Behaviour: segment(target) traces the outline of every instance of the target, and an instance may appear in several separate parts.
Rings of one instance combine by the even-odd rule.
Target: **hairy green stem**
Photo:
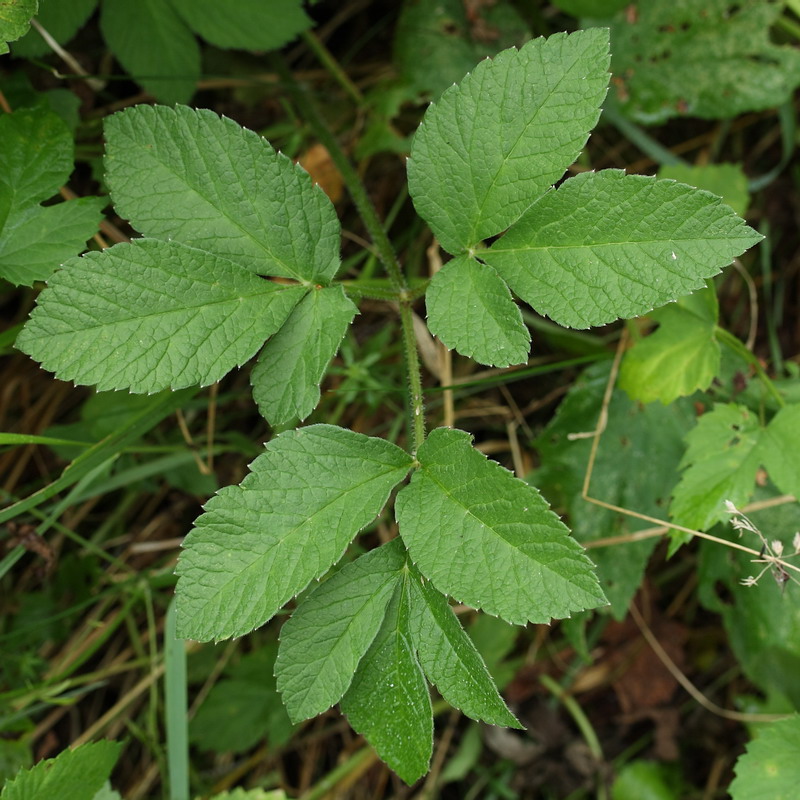
[[[420,367],[413,325],[412,306],[416,295],[410,290],[387,233],[370,200],[362,181],[306,91],[297,82],[285,63],[276,56],[273,61],[276,70],[317,138],[326,148],[333,162],[338,169],[375,246],[378,255],[397,294],[400,312],[404,353],[408,379],[412,454],[416,454],[425,437],[424,402]]]
[[[746,348],[744,344],[735,336],[720,326],[715,326],[715,334],[716,338],[745,360],[749,364],[753,366],[758,376],[771,396],[773,397],[780,408],[785,406],[785,400],[778,390],[774,383],[767,374],[756,356]]]

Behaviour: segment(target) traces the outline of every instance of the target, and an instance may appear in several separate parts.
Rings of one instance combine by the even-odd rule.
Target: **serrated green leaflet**
[[[358,309],[346,296],[341,286],[322,289],[312,289],[294,309],[279,332],[264,347],[253,370],[251,377],[254,398],[262,415],[273,425],[281,425],[298,418],[303,420],[313,411],[320,399],[320,383],[348,328]]]
[[[506,285],[493,268],[480,263],[470,256],[464,255],[452,260],[436,273],[426,292],[426,302],[428,325],[432,333],[440,338],[446,346],[481,363],[501,367],[526,362],[530,345],[530,336],[522,320],[521,314]]]
[[[0,24],[2,24],[2,36],[0,36],[0,55],[8,53],[9,49],[7,43],[12,42],[25,34],[29,30],[31,18],[36,15],[38,7],[38,0],[7,0],[0,7]]]
[[[686,436],[688,447],[682,463],[686,469],[680,482],[673,493],[671,515],[676,522],[690,528],[705,530],[728,516],[725,507],[726,500],[741,508],[746,504],[753,491],[757,468],[763,466],[776,486],[784,493],[798,495],[800,491],[800,469],[797,458],[800,447],[800,405],[785,406],[766,427],[762,427],[756,415],[744,406],[719,404],[699,418],[697,426]]]
[[[220,639],[241,635],[266,622],[289,600],[338,560],[353,536],[378,515],[394,486],[405,476],[412,462],[409,455],[389,442],[328,425],[316,425],[280,434],[267,445],[267,450],[252,463],[250,475],[238,486],[228,486],[211,499],[184,542],[185,549],[178,563],[178,630],[181,637],[201,640]]]
[[[499,726],[522,727],[501,698],[483,660],[442,594],[437,591],[413,569],[408,579],[410,607],[409,622],[411,638],[426,676],[437,688],[446,701],[474,719]]]
[[[71,260],[53,277],[17,341],[17,346],[63,380],[96,385],[100,390],[126,388],[132,391],[152,393],[162,389],[211,384],[252,357],[267,337],[278,329],[305,291],[302,287],[278,285],[260,278],[222,257],[173,242],[143,239]]]
[[[140,0],[133,4],[126,0],[103,0],[100,19],[103,36],[121,64],[146,90],[165,103],[187,103],[194,94],[201,67],[200,49],[194,36],[186,27],[170,3],[163,0]]]
[[[646,403],[659,400],[666,405],[679,397],[691,395],[697,390],[705,390],[717,374],[720,366],[720,348],[715,337],[718,309],[717,296],[712,286],[691,294],[648,315],[659,325],[658,330],[637,342],[625,355],[620,369],[619,385],[633,399]]]
[[[658,172],[658,177],[662,179],[669,179],[705,190],[717,195],[739,215],[744,215],[749,204],[748,180],[740,164],[724,163],[720,164],[686,165],[682,164],[663,165]]]
[[[644,406],[630,400],[622,390],[615,388],[608,406],[606,426],[597,451],[589,491],[590,496],[614,505],[659,518],[664,516],[671,490],[679,479],[678,467],[684,452],[683,437],[695,422],[694,409],[687,400],[664,406],[660,403]],[[572,438],[571,434],[596,428],[609,375],[609,363],[591,366],[578,377],[554,416],[535,442],[542,466],[534,475],[534,480],[551,503],[566,512],[573,536],[585,545],[611,537],[626,536],[651,526],[649,522],[622,515],[583,500],[581,493],[592,445],[590,438]],[[653,538],[609,547],[595,547],[589,551],[602,587],[609,600],[614,617],[621,620],[627,616],[630,602],[640,585],[644,571],[657,540]]]
[[[732,800],[794,800],[797,796],[800,779],[800,716],[796,715],[787,719],[771,723],[756,730],[756,738],[747,745],[747,752],[738,759],[735,766],[736,776],[729,789]]]
[[[102,789],[118,758],[122,744],[107,740],[82,745],[74,750],[66,749],[54,759],[42,760],[30,769],[23,770],[4,784],[0,799],[5,800],[37,800],[45,798],[57,798],[61,800],[88,800]]]
[[[365,737],[384,761],[409,785],[428,771],[433,743],[433,717],[429,691],[412,643],[409,629],[410,601],[404,581],[396,589],[379,632],[360,664],[349,689],[342,699],[340,706],[354,730]]]
[[[769,108],[783,103],[800,81],[800,55],[794,47],[774,45],[770,40],[770,29],[781,14],[782,4],[760,0],[673,0],[669,2],[638,3],[634,20],[623,10],[611,19],[593,20],[589,24],[610,25],[613,53],[612,70],[620,79],[615,84],[619,103],[626,112],[651,125],[677,115],[707,118],[730,117],[742,112]]]
[[[56,114],[43,108],[32,108],[0,116],[0,141],[4,142],[0,154],[0,277],[18,285],[32,285],[35,281],[47,279],[59,264],[84,249],[86,242],[97,230],[105,200],[101,198],[85,198],[43,207],[38,204],[54,195],[67,179],[73,167],[73,142],[68,128]]]
[[[346,566],[319,586],[305,598],[281,631],[281,644],[275,668],[277,685],[292,720],[298,722],[323,712],[339,701],[350,685],[359,662],[375,638],[382,623],[389,603],[402,578],[406,560],[405,549],[399,539],[374,550]]]
[[[605,324],[618,318],[636,316],[702,287],[706,278],[716,274],[742,252],[762,239],[715,196],[677,183],[612,170],[578,175],[542,197],[507,234],[479,256],[495,268],[515,293],[542,314],[567,327],[582,328]]]
[[[230,120],[205,110],[139,106],[108,117],[105,123],[107,179],[117,211],[145,235],[172,239],[225,256],[258,274],[292,278],[304,283],[328,284],[338,268],[340,223],[329,199],[303,169],[275,151],[263,138]]]
[[[502,232],[520,217],[533,201],[555,182],[578,156],[599,116],[608,81],[608,32],[597,29],[533,40],[517,51],[514,47],[480,63],[461,83],[445,92],[437,103],[430,106],[415,136],[408,164],[409,191],[419,214],[428,222],[443,248],[454,254],[464,252],[484,239]]]
[[[409,485],[398,492],[396,514],[402,536],[416,565],[439,591],[469,605],[521,625],[529,621],[542,623],[606,603],[593,571],[593,565],[535,488],[526,484],[470,446],[470,435],[462,431],[440,428],[431,433],[417,454],[420,465]]]
[[[258,0],[239,0],[232,4],[221,4],[215,0],[169,0],[171,4],[183,18],[186,24],[206,40],[218,47],[257,50],[273,50],[292,40],[302,31],[311,26],[311,20],[303,10],[301,0],[270,0],[269,4]]]

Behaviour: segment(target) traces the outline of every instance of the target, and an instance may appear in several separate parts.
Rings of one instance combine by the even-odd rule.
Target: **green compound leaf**
[[[509,710],[500,696],[483,660],[443,595],[422,579],[417,570],[413,570],[408,583],[410,602],[409,622],[411,637],[426,676],[437,688],[446,701],[473,719],[500,726],[523,727]]]
[[[139,105],[109,117],[105,122],[107,178],[117,211],[145,235],[176,240],[229,258],[257,273],[292,278],[302,282],[328,284],[338,268],[340,225],[331,201],[303,169],[275,151],[262,137],[211,111]]]
[[[370,552],[344,567],[309,594],[282,628],[280,647],[275,668],[278,686],[291,719],[298,722],[322,713],[340,700],[350,685],[359,662],[373,642],[384,619],[389,602],[401,580],[406,561],[406,552],[401,541],[397,539]]]
[[[612,72],[621,79],[615,82],[617,100],[625,112],[650,125],[678,115],[706,118],[732,117],[743,112],[772,108],[786,101],[800,81],[800,54],[794,47],[774,45],[770,40],[770,29],[782,13],[783,4],[761,0],[674,0],[670,2],[636,3],[634,21],[625,9],[611,19],[593,20],[591,24],[610,25],[613,55]]]
[[[736,776],[729,789],[732,800],[794,800],[797,796],[800,779],[800,716],[796,715],[787,719],[774,722],[757,729],[756,738],[747,745],[747,752],[738,759],[734,768]]]
[[[52,277],[16,344],[62,380],[95,385],[100,390],[127,388],[136,393],[211,384],[252,357],[267,337],[276,332],[305,291],[302,287],[280,285],[262,279],[226,259],[176,242],[142,239],[73,259]]]
[[[96,232],[106,200],[100,198],[83,198],[41,208],[39,203],[55,194],[66,181],[73,166],[73,140],[68,128],[56,114],[42,108],[34,108],[0,116],[0,139],[3,143],[0,153],[0,277],[18,285],[31,285],[50,276],[57,265],[83,249],[87,240]]]
[[[671,513],[676,522],[690,528],[706,530],[715,523],[728,517],[725,507],[727,499],[741,509],[753,493],[757,468],[762,465],[781,492],[797,495],[800,491],[800,469],[797,458],[800,447],[800,405],[785,406],[766,427],[762,427],[756,415],[744,406],[719,404],[700,418],[697,425],[686,437],[688,447],[681,465],[687,469],[674,492]]]
[[[273,426],[287,423],[297,418],[304,419],[313,411],[320,399],[320,384],[327,368],[357,311],[356,307],[346,296],[341,286],[322,289],[312,289],[295,308],[281,329],[265,346],[251,375],[254,397],[261,413]]]
[[[435,274],[426,292],[426,303],[429,329],[448,347],[483,364],[501,367],[526,362],[530,345],[530,335],[522,320],[521,314],[506,285],[493,268],[480,263],[468,255],[462,255],[449,262]]]
[[[298,34],[311,26],[312,22],[303,10],[301,0],[270,0],[269,4],[260,0],[239,0],[235,3],[221,4],[216,0],[170,0],[170,4],[174,7],[191,29],[216,47],[257,50],[274,50],[294,39]]]
[[[179,636],[204,641],[242,635],[269,620],[281,607],[337,561],[355,534],[378,515],[395,485],[404,478],[412,462],[409,455],[389,442],[329,425],[315,425],[278,435],[251,465],[251,472],[240,485],[226,487],[210,500],[184,542],[185,549],[178,563],[177,610]]]
[[[2,34],[0,38],[0,55],[9,53],[8,42],[12,42],[23,36],[29,30],[31,18],[36,15],[38,8],[38,0],[5,0],[0,6],[0,24],[2,28]]]
[[[749,204],[748,180],[740,164],[725,163],[699,165],[677,164],[663,165],[658,172],[659,179],[670,179],[716,194],[739,215],[744,215]]]
[[[360,664],[348,691],[342,699],[340,706],[354,730],[365,737],[384,761],[407,783],[411,784],[427,772],[433,747],[433,717],[429,691],[420,665],[416,658],[410,632],[410,602],[407,585],[401,584],[396,589],[379,632]]]
[[[36,800],[56,797],[60,800],[92,800],[103,787],[117,761],[121,748],[121,744],[107,740],[85,744],[72,750],[64,750],[54,759],[43,760],[30,769],[23,770],[14,778],[6,782],[0,795],[1,800]]]
[[[627,392],[632,399],[647,403],[658,400],[667,405],[679,397],[691,395],[697,390],[705,390],[717,374],[720,366],[720,348],[714,335],[719,311],[714,287],[707,287],[647,315],[660,325],[658,330],[635,344],[625,355],[620,369],[619,386]]]
[[[690,401],[682,400],[664,407],[661,403],[645,405],[633,401],[620,389],[615,389],[608,406],[606,427],[599,444],[589,489],[590,496],[611,504],[662,519],[673,488],[680,478],[678,467],[684,452],[684,436],[694,425],[695,413]],[[609,376],[609,362],[591,366],[580,375],[535,443],[541,465],[532,478],[553,505],[566,513],[574,537],[584,545],[619,536],[627,537],[653,524],[587,502],[580,496],[592,446],[591,438],[574,438],[572,434],[595,430]],[[658,540],[650,538],[626,543],[622,558],[618,547],[606,546],[593,547],[589,552],[615,618],[621,620],[627,616],[630,602],[640,586],[647,562]]]
[[[515,222],[539,195],[545,192],[578,156],[598,118],[608,83],[608,32],[596,29],[535,39],[518,50],[511,48],[480,64],[460,84],[446,91],[437,103],[430,106],[415,136],[408,164],[409,190],[418,213],[427,221],[444,249],[454,254],[461,253],[490,236],[498,234]]]
[[[531,622],[545,623],[606,602],[593,571],[593,565],[537,491],[471,447],[469,433],[439,427],[430,434],[417,455],[420,466],[407,486],[397,494],[396,513],[402,536],[416,565],[440,592],[516,624]]]
[[[195,38],[169,3],[164,0],[142,0],[132,3],[127,0],[102,0],[100,23],[103,36],[120,63],[143,88],[165,103],[187,103],[194,94],[201,69],[200,49]],[[145,174],[147,167],[143,167],[140,177]]]
[[[579,174],[541,198],[507,234],[479,256],[495,268],[516,294],[538,311],[564,326],[578,328],[605,324],[618,318],[639,315],[697,289],[750,246],[763,239],[716,196],[677,183],[611,170]]]

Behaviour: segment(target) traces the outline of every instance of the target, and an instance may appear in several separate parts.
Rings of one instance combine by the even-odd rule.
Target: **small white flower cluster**
[[[749,576],[740,582],[745,586],[755,586],[764,574],[769,571],[782,590],[790,580],[800,583],[797,579],[787,571],[783,557],[784,543],[777,539],[769,541],[750,519],[729,500],[725,500],[725,510],[732,515],[731,526],[741,534],[744,530],[758,536],[762,543],[761,551],[758,559],[753,559],[753,563],[765,565],[756,576]],[[791,558],[800,554],[800,530],[794,534],[792,541],[793,552],[785,558]]]

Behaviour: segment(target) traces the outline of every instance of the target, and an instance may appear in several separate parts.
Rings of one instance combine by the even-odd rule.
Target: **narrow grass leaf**
[[[486,238],[498,234],[515,222],[540,194],[546,191],[578,156],[598,118],[608,83],[608,32],[596,29],[535,39],[518,50],[511,48],[481,63],[457,85],[446,91],[437,103],[431,105],[415,135],[408,164],[409,190],[418,213],[428,222],[443,248],[454,254],[463,252]]]
[[[435,274],[426,292],[427,319],[430,330],[448,347],[483,364],[502,367],[525,362],[529,353],[530,335],[522,320],[522,316],[506,285],[493,268],[464,254],[452,260]]]
[[[411,456],[389,442],[329,425],[316,425],[280,434],[267,445],[266,451],[251,464],[251,472],[240,486],[226,487],[211,499],[184,542],[184,550],[178,564],[178,632],[182,637],[206,641],[243,635],[270,619],[283,605],[337,561],[354,535],[379,514],[393,487],[405,476],[411,464]]]
[[[439,427],[430,434],[417,455],[420,466],[407,486],[397,494],[396,513],[402,536],[416,565],[439,591],[473,607],[482,609],[515,624],[542,623],[606,603],[589,559],[536,489],[522,481],[471,447],[469,433]]]
[[[541,198],[509,232],[480,257],[494,267],[517,295],[539,312],[566,327],[581,328],[602,325],[620,318],[640,315],[703,286],[705,281],[762,238],[716,196],[678,183],[611,170],[579,174]]]
[[[340,225],[331,201],[303,169],[275,151],[264,138],[210,111],[140,105],[109,117],[105,123],[107,179],[117,211],[146,236],[172,239],[228,257],[259,274],[291,278],[302,282],[328,284],[339,266]]]
[[[99,390],[127,388],[134,392],[154,393],[163,389],[211,384],[253,356],[268,336],[276,332],[305,291],[302,287],[281,285],[263,280],[225,258],[177,243],[145,238],[71,260],[52,277],[16,344],[61,379],[96,385]]]
[[[408,784],[412,784],[428,771],[433,744],[433,717],[429,691],[410,636],[410,602],[405,582],[396,588],[381,628],[361,662],[349,689],[342,699],[340,706],[354,730],[365,737],[383,760]]]
[[[333,575],[304,599],[292,616],[282,627],[280,647],[275,667],[278,687],[292,721],[298,722],[322,713],[340,700],[350,685],[359,662],[373,641],[383,621],[389,601],[402,578],[406,560],[406,552],[401,541],[397,539],[362,556]]]
[[[271,425],[281,425],[296,419],[305,419],[314,409],[320,400],[320,384],[328,367],[357,311],[356,307],[346,296],[341,286],[320,289],[312,289],[293,310],[279,332],[265,345],[252,372],[251,379],[254,397],[261,413]]]

